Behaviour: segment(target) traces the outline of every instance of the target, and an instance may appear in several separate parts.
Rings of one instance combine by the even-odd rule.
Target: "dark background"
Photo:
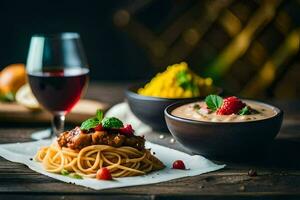
[[[80,32],[91,70],[91,79],[103,81],[133,81],[150,78],[156,73],[165,69],[168,65],[183,61],[187,61],[192,69],[203,76],[210,76],[214,78],[215,83],[231,93],[240,94],[244,96],[255,97],[288,98],[292,99],[300,97],[300,87],[299,46],[300,4],[298,0],[284,1],[271,0],[267,1],[251,0],[236,1],[232,0],[205,1],[185,0],[167,0],[161,1],[157,0],[87,1],[16,1],[2,0],[0,4],[0,69],[11,63],[21,62],[25,63],[31,35],[39,33]],[[231,63],[226,72],[219,74],[215,72],[214,67],[218,69],[220,62],[220,56],[232,42],[254,18],[258,21],[265,13],[259,14],[259,9],[265,5],[275,10],[274,14],[262,22],[260,26],[254,28],[256,33],[249,40],[250,45],[245,51]],[[271,79],[255,81],[268,62],[274,63],[273,71],[269,72]],[[282,44],[292,35],[294,45],[292,50]],[[238,51],[232,47],[232,52]],[[283,56],[279,60],[279,54]]]
[[[6,0],[0,2],[0,15],[1,23],[0,42],[1,46],[0,51],[0,69],[9,64],[19,62],[26,62],[27,54],[31,35],[38,33],[78,32],[80,32],[91,69],[91,75],[92,79],[103,80],[123,80],[144,78],[148,74],[150,69],[145,56],[127,36],[121,32],[114,26],[112,17],[114,12],[121,6],[129,1],[68,1],[64,0],[60,1],[10,1]]]

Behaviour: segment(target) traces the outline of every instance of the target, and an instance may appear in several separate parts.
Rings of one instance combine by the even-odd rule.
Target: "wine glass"
[[[34,95],[42,107],[51,113],[53,117],[52,124],[52,132],[51,136],[58,136],[64,129],[65,116],[74,106],[79,100],[88,82],[89,69],[81,41],[79,33],[71,33],[65,33],[46,35],[36,35],[32,36],[30,44],[26,67],[29,84]]]

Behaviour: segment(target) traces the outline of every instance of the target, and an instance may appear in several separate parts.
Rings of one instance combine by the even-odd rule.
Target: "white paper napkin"
[[[111,181],[103,181],[89,178],[79,179],[75,179],[65,176],[57,174],[49,173],[43,170],[41,164],[33,160],[32,159],[37,151],[42,146],[48,145],[52,142],[49,140],[39,140],[39,141],[23,143],[4,144],[0,145],[0,156],[10,161],[25,164],[31,169],[37,172],[56,179],[65,182],[83,186],[98,190],[112,188],[117,188],[138,185],[143,185],[157,183],[171,180],[179,178],[198,175],[223,168],[226,165],[217,165],[202,156],[197,155],[191,156],[185,153],[148,142],[146,142],[146,147],[151,149],[157,154],[155,154],[166,166],[166,168],[162,170],[150,173],[146,175],[133,177],[117,178]],[[188,170],[179,170],[171,169],[172,163],[176,160],[183,160]]]

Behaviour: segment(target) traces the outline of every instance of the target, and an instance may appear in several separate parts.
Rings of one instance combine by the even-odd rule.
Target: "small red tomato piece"
[[[124,127],[119,129],[120,133],[126,135],[133,135],[134,131],[131,125],[129,124]]]
[[[185,166],[184,162],[181,160],[177,160],[173,162],[173,169],[181,169],[182,170],[186,169]]]
[[[97,171],[96,176],[97,179],[100,180],[112,180],[112,177],[110,172],[106,167],[102,167],[104,168],[101,168]]]
[[[97,125],[94,129],[96,131],[103,131],[104,130],[101,124]]]

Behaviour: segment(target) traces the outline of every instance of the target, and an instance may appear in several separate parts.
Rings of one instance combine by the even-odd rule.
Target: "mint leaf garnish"
[[[97,119],[100,121],[102,121],[104,114],[102,110],[98,109],[96,112]]]
[[[251,113],[249,108],[250,107],[246,106],[240,110],[238,114],[241,115],[247,115]]]
[[[98,125],[101,124],[102,118],[103,120],[103,111],[98,109],[96,112],[96,117],[90,118],[83,122],[80,127],[81,130],[88,130],[92,128],[94,128]]]
[[[214,111],[221,107],[223,103],[223,98],[217,95],[208,95],[205,99],[206,104],[208,108]]]
[[[100,122],[97,118],[91,118],[87,120],[82,123],[80,127],[81,130],[88,130],[95,127],[100,124],[101,120]]]
[[[104,115],[102,110],[97,110],[96,115],[96,117],[90,118],[83,122],[80,127],[81,130],[88,130],[92,128],[94,128],[100,124],[102,124],[102,127],[107,129],[116,128],[116,129],[124,127],[123,126],[123,122],[117,118],[113,117],[107,117],[103,118],[103,114]]]
[[[106,117],[102,120],[101,124],[102,122],[102,127],[107,129],[116,128],[114,129],[122,128],[123,126],[123,122],[117,118],[113,117]]]

